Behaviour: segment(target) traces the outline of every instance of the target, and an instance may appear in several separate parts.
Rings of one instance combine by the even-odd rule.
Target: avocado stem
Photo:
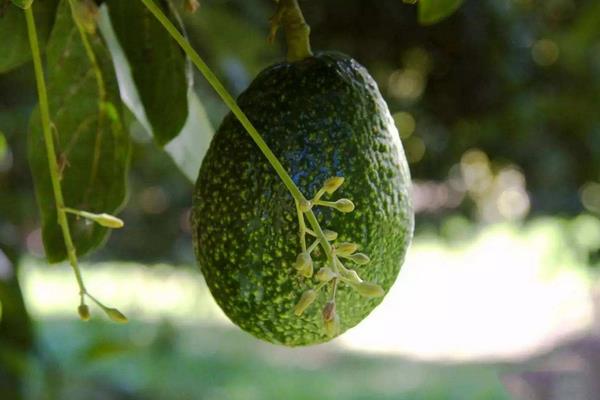
[[[315,195],[311,201],[314,205],[315,204],[320,201],[321,198],[326,192],[325,188],[321,188]]]
[[[76,278],[81,296],[88,293],[86,289],[78,263],[75,246],[74,246],[66,213],[64,210],[65,204],[61,182],[59,168],[52,132],[48,98],[38,40],[34,14],[30,7],[25,10],[28,35],[31,49],[38,94],[40,114],[44,143],[48,159],[48,169],[52,186],[56,208],[57,218],[57,222],[60,227],[63,238],[68,259]]]
[[[303,213],[300,208],[300,205],[298,201],[295,201],[296,209],[299,222],[299,232],[301,247],[303,252],[306,252],[307,248],[306,243],[306,236],[307,230],[304,219]]]
[[[312,56],[310,41],[310,27],[306,22],[297,0],[279,0],[277,12],[271,20],[271,37],[273,37],[279,26],[283,27],[285,34],[287,49],[287,61],[292,62],[299,61]]]
[[[299,204],[309,202],[296,185],[279,160],[269,147],[247,116],[238,105],[233,97],[226,89],[209,67],[186,39],[156,4],[153,0],[140,0],[179,45],[199,71],[213,88],[245,129],[276,172],[294,199]],[[308,210],[305,214],[308,222],[321,243],[329,261],[332,262],[333,259],[331,247],[324,234],[312,210]],[[310,49],[308,43],[308,35],[306,35],[306,50],[310,55]],[[296,1],[296,6],[297,12],[301,14]],[[280,0],[283,2],[292,0]]]
[[[320,243],[318,239],[316,239],[307,250],[307,251],[309,254],[313,252],[315,249]]]

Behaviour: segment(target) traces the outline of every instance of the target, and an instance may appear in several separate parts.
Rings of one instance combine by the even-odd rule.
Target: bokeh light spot
[[[584,207],[591,212],[600,213],[600,183],[592,182],[588,182],[582,187],[580,191],[580,195],[581,201]]]
[[[149,187],[143,190],[139,196],[140,205],[143,211],[148,214],[161,214],[168,208],[169,204],[169,199],[166,193],[162,188],[157,186],[152,186],[154,187]]]
[[[388,82],[388,91],[391,96],[399,100],[410,101],[414,101],[421,97],[424,91],[425,85],[425,79],[422,73],[417,70],[408,68],[394,71],[390,76]]]
[[[411,113],[405,112],[398,112],[393,115],[393,118],[400,135],[400,137],[404,139],[410,137],[414,133],[416,126],[416,122],[414,118]]]
[[[420,161],[423,157],[426,151],[426,147],[424,142],[420,137],[413,136],[404,142],[407,158],[410,163],[416,163]]]
[[[542,39],[536,42],[535,42],[532,48],[532,56],[535,63],[543,67],[549,66],[553,64],[558,60],[560,51],[558,45],[554,41],[547,39]]]
[[[530,208],[530,203],[528,195],[520,188],[510,188],[502,192],[498,198],[497,203],[498,210],[501,215],[507,219],[521,219],[526,216]]]

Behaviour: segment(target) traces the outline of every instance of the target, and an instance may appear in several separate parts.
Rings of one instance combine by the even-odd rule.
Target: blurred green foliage
[[[41,327],[42,341],[49,343],[48,358],[60,355],[62,364],[54,375],[55,395],[62,400],[96,398],[153,400],[168,399],[193,399],[262,400],[273,399],[426,400],[510,400],[497,375],[504,367],[491,365],[442,365],[389,357],[352,355],[319,346],[314,351],[283,349],[263,343],[258,344],[250,336],[216,326],[204,325],[173,326],[167,319],[157,324],[131,324],[124,328],[116,329],[112,326],[100,323],[82,324],[66,321],[45,322]],[[40,376],[33,376],[28,381],[30,388],[47,389]]]

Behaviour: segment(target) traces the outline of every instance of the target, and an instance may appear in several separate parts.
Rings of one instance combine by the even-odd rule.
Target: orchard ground
[[[598,280],[590,254],[600,247],[600,220],[588,214],[569,219],[541,218],[524,223],[506,223],[476,227],[459,218],[449,218],[442,228],[443,235],[423,232],[416,238],[399,279],[383,303],[363,323],[328,344],[305,348],[289,349],[260,342],[232,325],[215,305],[196,266],[145,265],[117,262],[106,262],[83,266],[89,290],[112,306],[118,306],[132,321],[126,326],[108,323],[96,308],[94,320],[86,324],[76,320],[77,293],[68,265],[47,266],[42,259],[27,258],[22,273],[25,297],[49,357],[60,355],[61,399],[80,398],[108,384],[134,396],[122,398],[176,399],[199,398],[250,399],[295,398],[396,399],[511,399],[510,393],[528,399],[597,399],[596,382],[587,378],[600,373],[598,327]],[[45,387],[45,378],[31,374],[32,392]]]

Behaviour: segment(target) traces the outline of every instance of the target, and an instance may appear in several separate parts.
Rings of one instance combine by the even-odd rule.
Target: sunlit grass
[[[593,317],[593,306],[590,294],[591,276],[564,241],[560,224],[547,221],[538,221],[525,228],[505,224],[491,226],[483,230],[473,241],[456,244],[446,244],[435,238],[417,240],[398,281],[382,305],[364,322],[341,339],[344,344],[354,349],[408,355],[416,358],[459,360],[482,358],[508,358],[523,357],[552,346],[562,339],[582,331],[591,325]]]
[[[228,321],[213,301],[200,273],[194,269],[160,264],[148,266],[142,264],[126,262],[105,262],[92,265],[82,265],[88,290],[108,305],[119,308],[132,320],[155,321],[167,317],[190,322],[205,321]],[[79,298],[71,270],[67,265],[49,266],[38,260],[29,259],[25,264],[23,279],[25,293],[31,313],[37,318],[54,317],[75,317]],[[99,319],[103,317],[101,309],[92,308],[92,313],[96,313]]]
[[[382,304],[364,322],[335,341],[333,345],[359,351],[380,352],[433,360],[455,360],[522,357],[554,345],[562,339],[587,329],[592,322],[593,310],[590,289],[593,279],[573,241],[566,221],[541,219],[522,227],[515,224],[497,224],[483,228],[469,241],[459,241],[424,235],[417,237],[399,279]],[[200,273],[194,268],[178,268],[167,265],[145,265],[118,262],[83,266],[88,289],[107,303],[120,309],[133,321],[151,322],[167,318],[176,323],[205,323],[232,326],[211,298]],[[78,299],[75,282],[67,266],[48,266],[41,260],[28,259],[23,270],[23,283],[29,309],[36,318],[75,318]],[[588,219],[577,226],[576,233],[587,223],[588,231],[581,239],[588,246],[596,245],[594,234],[597,225],[588,223],[598,219]],[[103,318],[99,309],[92,309],[97,318]]]

